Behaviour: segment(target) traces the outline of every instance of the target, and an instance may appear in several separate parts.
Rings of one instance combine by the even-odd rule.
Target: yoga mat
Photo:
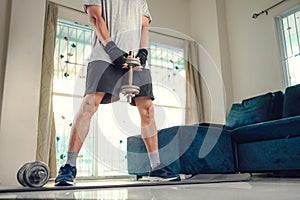
[[[199,174],[180,181],[160,182],[150,182],[146,179],[136,181],[132,180],[103,180],[95,181],[95,180],[82,182],[82,180],[74,186],[62,186],[54,187],[54,183],[50,182],[45,186],[40,188],[18,187],[0,187],[0,193],[4,193],[37,192],[50,191],[73,190],[86,190],[99,189],[118,188],[141,187],[151,187],[172,185],[176,186],[177,185],[181,185],[204,184],[216,183],[231,182],[235,182],[246,181],[250,180],[250,174]]]

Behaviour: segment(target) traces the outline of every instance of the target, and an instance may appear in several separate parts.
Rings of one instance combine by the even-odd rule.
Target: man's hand
[[[148,53],[149,52],[145,49],[140,49],[137,54],[136,57],[137,58],[139,58],[141,63],[141,66],[145,67],[147,59]]]
[[[127,57],[129,55],[118,47],[117,46],[113,41],[109,41],[104,48],[105,52],[109,55],[116,67],[122,69],[124,64],[126,63],[126,60],[125,60]]]
[[[142,65],[138,66],[136,66],[132,69],[135,71],[142,71],[146,64],[147,58],[148,53],[146,49],[140,49],[138,53],[135,57],[136,59],[140,60],[140,64]],[[123,66],[123,69],[129,69],[129,67],[127,63],[126,62]],[[130,53],[129,52],[128,58],[133,58],[133,55]]]

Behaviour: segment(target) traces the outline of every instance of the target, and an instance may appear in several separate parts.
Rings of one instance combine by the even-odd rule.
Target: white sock
[[[67,155],[67,159],[66,164],[70,164],[72,166],[76,166],[77,156],[78,158],[78,153],[72,152],[68,152]]]
[[[148,153],[149,161],[150,159],[151,168],[153,169],[158,166],[160,165],[160,163],[159,152],[151,152],[153,153]]]

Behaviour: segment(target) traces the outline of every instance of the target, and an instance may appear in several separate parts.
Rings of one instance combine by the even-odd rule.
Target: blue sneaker
[[[156,167],[150,172],[149,176],[149,180],[152,181],[161,181],[165,182],[170,181],[180,181],[181,179],[179,175],[173,172],[166,166],[162,164],[160,164],[160,165]]]
[[[60,167],[60,169],[58,175],[55,180],[55,186],[73,186],[75,184],[75,180],[77,172],[77,170],[75,166],[72,166],[68,164],[63,165],[65,166]]]

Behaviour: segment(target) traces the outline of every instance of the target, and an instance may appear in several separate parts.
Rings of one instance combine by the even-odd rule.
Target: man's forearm
[[[109,33],[105,22],[103,18],[101,17],[100,19],[96,20],[94,26],[94,30],[98,39],[103,45],[103,46],[107,46],[106,45],[110,40],[111,42],[111,38]]]
[[[141,38],[140,45],[140,49],[146,49],[148,48],[149,32],[149,19],[145,16],[143,16],[142,23]]]
[[[111,41],[111,38],[106,24],[105,21],[102,16],[102,9],[100,6],[90,5],[92,6],[87,6],[87,13],[89,17],[89,20],[93,26],[95,33],[98,39],[104,46],[110,41]]]

